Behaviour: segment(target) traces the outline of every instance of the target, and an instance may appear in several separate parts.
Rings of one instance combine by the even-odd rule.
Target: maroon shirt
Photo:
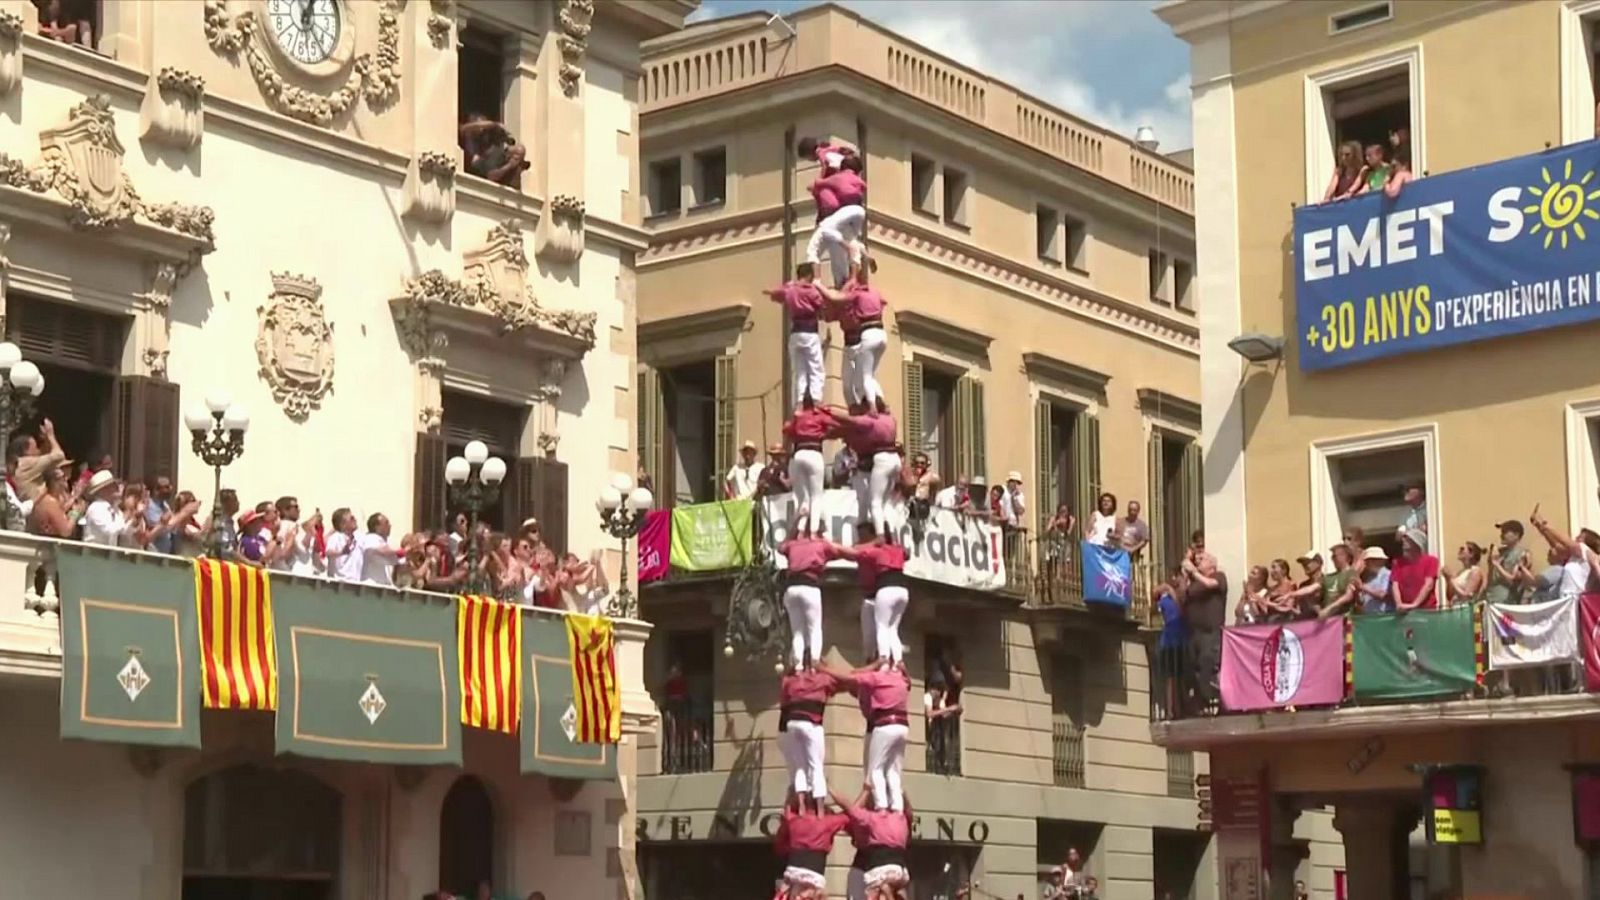
[[[830,850],[835,837],[841,831],[850,826],[851,820],[847,814],[800,815],[786,808],[776,840],[778,854],[786,856],[793,851],[826,852]]]
[[[903,672],[896,670],[874,670],[854,675],[859,702],[869,715],[873,713],[906,715],[909,692],[909,678]]]
[[[783,304],[788,311],[792,321],[817,321],[825,304],[825,298],[813,283],[798,281],[790,281],[779,287],[768,292],[772,299]]]
[[[841,203],[836,192],[827,178],[820,178],[813,181],[810,190],[814,198],[819,220],[833,214],[841,207]]]
[[[792,674],[784,675],[780,685],[780,705],[786,705],[795,702],[824,702],[841,687],[837,678],[823,671],[801,670]]]
[[[904,812],[867,810],[861,807],[852,807],[845,813],[853,829],[859,829],[867,845],[876,847],[905,848],[909,840],[909,824]]]
[[[784,541],[777,549],[786,557],[788,569],[793,572],[805,572],[820,576],[823,571],[830,556],[829,551],[831,546],[828,541],[813,537],[797,536]]]
[[[846,169],[842,169],[824,178],[820,183],[821,189],[831,192],[836,199],[837,208],[854,205],[858,206],[863,204],[866,196],[866,183],[856,172]]]
[[[888,571],[903,571],[906,559],[905,549],[898,544],[866,544],[856,547],[858,580],[864,591],[871,592],[875,590],[881,573]]]
[[[868,460],[876,452],[893,449],[897,433],[897,424],[892,414],[880,413],[875,415],[857,416],[834,416],[835,426],[828,436],[841,438],[861,460]]]
[[[816,407],[809,409],[801,407],[783,427],[783,434],[794,443],[821,444],[833,428],[834,416],[825,409]]]

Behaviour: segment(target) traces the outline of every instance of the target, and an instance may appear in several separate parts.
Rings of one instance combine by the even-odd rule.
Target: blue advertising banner
[[[1294,214],[1294,261],[1299,360],[1302,370],[1318,370],[1459,344],[1600,320],[1595,281],[1600,265],[1600,141],[1591,141],[1483,166],[1419,179],[1406,185],[1396,200],[1377,193],[1342,201],[1299,207]]]
[[[1081,542],[1081,557],[1083,561],[1083,597],[1086,602],[1112,605],[1124,609],[1129,605],[1132,591],[1132,564],[1130,554],[1122,547],[1110,547],[1085,540]]]

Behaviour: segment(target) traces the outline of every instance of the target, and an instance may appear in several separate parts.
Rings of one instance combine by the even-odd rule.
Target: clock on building
[[[339,4],[334,0],[266,0],[266,28],[272,39],[286,56],[302,65],[313,65],[329,59],[338,47],[342,24]]]

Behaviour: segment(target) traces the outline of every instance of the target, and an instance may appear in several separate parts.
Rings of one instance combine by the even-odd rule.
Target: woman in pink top
[[[824,568],[829,558],[830,543],[805,527],[802,521],[795,535],[779,545],[778,551],[786,560],[784,602],[792,632],[792,665],[794,669],[814,668],[822,652],[822,630],[821,581]],[[816,503],[820,506],[820,492]]]
[[[885,410],[869,411],[863,403],[851,407],[848,415],[834,414],[836,429],[828,436],[840,437],[855,450],[863,468],[868,471],[865,499],[859,505],[866,510],[876,534],[888,533],[887,508],[891,491],[898,482],[902,460],[895,448],[898,428],[895,418]]]

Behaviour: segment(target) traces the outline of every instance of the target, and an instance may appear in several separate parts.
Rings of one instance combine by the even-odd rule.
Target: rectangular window
[[[677,505],[708,502],[720,495],[714,460],[716,437],[715,420],[715,364],[712,359],[659,370],[666,415],[666,435],[669,485],[671,498]]]
[[[985,473],[957,472],[953,420],[956,377],[924,365],[923,370],[923,424],[922,447],[936,471],[944,474],[946,483],[951,483],[951,476],[961,479]]]
[[[48,387],[34,403],[34,417],[17,424],[12,434],[33,433],[44,417],[52,421],[58,441],[69,459],[96,464],[101,456],[116,453],[122,415],[115,398],[123,349],[132,319],[93,311],[77,303],[60,303],[22,296],[13,290],[9,300],[9,314],[4,321],[7,340],[17,345],[25,357],[36,364]],[[148,473],[119,469],[119,473],[139,478]],[[118,458],[115,463],[122,468],[131,461]]]
[[[1086,762],[1084,746],[1086,704],[1083,661],[1080,657],[1064,654],[1055,654],[1050,659],[1053,761],[1054,781],[1058,787],[1084,788],[1086,784]]]
[[[1339,34],[1390,20],[1393,16],[1392,3],[1388,0],[1349,10],[1330,16],[1329,34]]]
[[[103,0],[60,0],[57,14],[53,19],[48,13],[48,4],[41,2],[34,3],[40,8],[39,19],[39,34],[54,40],[92,50],[102,50],[104,19]]]
[[[1162,886],[1162,890],[1176,900],[1192,900],[1204,880],[1204,858],[1210,835],[1191,830],[1152,829],[1152,863],[1155,883]],[[1194,786],[1191,782],[1187,796],[1193,798]]]
[[[1175,259],[1172,264],[1172,288],[1174,305],[1181,310],[1190,311],[1195,310],[1195,300],[1193,287],[1194,275],[1193,264],[1186,260],[1180,259]]]
[[[1353,187],[1339,161],[1355,165],[1356,171],[1367,170],[1358,184],[1371,185],[1364,190],[1380,188],[1387,173],[1397,164],[1405,164],[1419,178],[1426,172],[1419,114],[1422,102],[1421,47],[1415,46],[1307,78],[1306,85],[1307,132],[1306,189],[1309,202],[1322,202],[1330,186],[1349,188]]]
[[[649,202],[648,217],[654,217],[679,213],[682,207],[682,166],[680,157],[673,157],[650,162],[647,171],[648,175],[647,194]]]
[[[458,117],[463,120],[470,116],[480,115],[499,122],[505,122],[504,109],[506,54],[506,35],[486,28],[476,23],[470,23],[459,32],[458,67]]]
[[[1169,260],[1166,254],[1152,248],[1147,255],[1147,273],[1150,297],[1153,301],[1165,304],[1170,303],[1168,274],[1169,270]]]
[[[474,440],[483,441],[492,456],[497,456],[512,466],[517,459],[525,414],[523,407],[474,394],[446,390],[441,393],[442,409],[440,436],[444,442],[444,459],[462,455],[467,443]],[[513,531],[521,521],[513,491],[503,487],[494,503],[481,509],[479,517],[496,530]],[[452,505],[447,512],[452,517],[462,509]],[[444,478],[441,470],[437,478]]]
[[[953,636],[931,633],[925,637],[925,659],[927,663],[924,680],[927,691],[924,701],[925,712],[929,717],[927,723],[926,770],[934,774],[952,776],[961,775],[961,714],[951,714],[934,717],[933,712],[951,707],[948,690],[950,680],[961,663],[959,640]],[[946,686],[943,692],[935,692],[932,685],[936,679]]]
[[[725,148],[719,147],[696,152],[693,157],[694,173],[694,202],[697,207],[705,207],[725,203],[727,195],[727,161]]]
[[[937,164],[930,158],[913,153],[911,162],[912,200],[913,208],[919,212],[935,216],[939,214],[936,204],[935,184],[937,180]]]
[[[1569,520],[1580,525],[1600,522],[1600,399],[1571,404],[1567,409],[1567,431],[1569,486]]]
[[[968,228],[968,214],[967,203],[969,192],[969,176],[963,171],[946,165],[943,169],[943,216],[945,224],[963,228]]]
[[[1084,220],[1067,217],[1063,223],[1065,256],[1063,260],[1068,267],[1081,272],[1087,270],[1087,248],[1088,226]]]
[[[712,771],[714,766],[714,731],[713,714],[715,659],[715,635],[707,630],[667,632],[666,639],[667,671],[659,692],[662,715],[662,770],[664,774],[680,774]]]
[[[1048,262],[1060,264],[1062,262],[1061,249],[1061,217],[1059,212],[1053,208],[1042,204],[1037,204],[1035,217],[1036,223],[1036,250],[1038,257]]]
[[[1432,425],[1380,435],[1312,444],[1312,518],[1314,546],[1328,548],[1359,529],[1365,546],[1382,546],[1393,558],[1400,550],[1396,533],[1407,521],[1420,519],[1434,547],[1446,546],[1438,531],[1438,520],[1427,499],[1437,495],[1437,437]],[[1406,498],[1409,491],[1417,488],[1420,505],[1415,511]]]

